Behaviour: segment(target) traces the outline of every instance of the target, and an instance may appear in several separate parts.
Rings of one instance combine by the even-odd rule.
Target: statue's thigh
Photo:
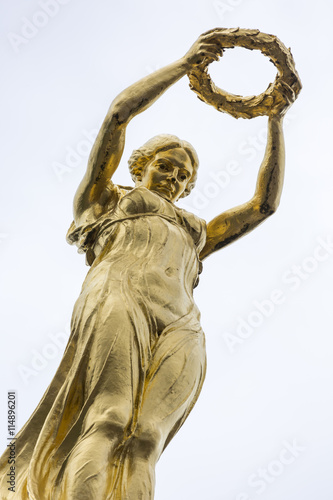
[[[146,384],[137,429],[137,437],[142,433],[156,432],[161,438],[161,445],[165,443],[171,431],[175,433],[177,427],[189,413],[200,391],[204,376],[206,359],[204,342],[203,338],[198,338],[189,332],[180,332],[178,336],[175,331],[157,347],[152,360],[151,368],[147,375]]]
[[[147,331],[146,319],[137,315],[137,322],[133,323],[133,318],[129,315],[123,303],[117,300],[105,303],[100,312],[100,316],[94,325],[95,331],[89,354],[90,358],[87,377],[93,393],[90,406],[85,419],[85,428],[89,428],[94,422],[100,421],[119,422],[120,425],[127,424],[133,414],[138,396],[139,387],[143,380],[145,369],[143,362],[147,348],[147,341],[143,336],[143,332]]]

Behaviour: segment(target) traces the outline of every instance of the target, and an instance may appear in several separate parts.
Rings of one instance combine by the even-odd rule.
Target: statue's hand
[[[223,49],[221,45],[218,40],[217,32],[215,30],[211,30],[207,32],[199,36],[199,37],[191,47],[187,53],[185,54],[184,58],[188,65],[190,70],[194,67],[203,64],[208,64],[219,59],[223,54]]]
[[[269,116],[272,117],[283,117],[286,113],[295,100],[296,96],[294,90],[286,83],[282,80],[280,80],[275,87],[273,94],[274,99],[274,103],[270,111]]]

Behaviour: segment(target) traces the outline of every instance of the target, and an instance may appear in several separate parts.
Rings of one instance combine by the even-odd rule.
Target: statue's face
[[[190,158],[184,149],[180,148],[175,148],[169,150],[160,152],[155,155],[154,159],[147,164],[143,172],[140,184],[148,189],[157,193],[162,197],[170,201],[176,201],[185,190],[187,185],[193,174],[193,167]]]

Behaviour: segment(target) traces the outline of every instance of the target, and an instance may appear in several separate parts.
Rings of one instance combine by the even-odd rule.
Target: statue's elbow
[[[111,104],[108,115],[110,119],[114,121],[116,125],[120,126],[125,125],[129,122],[130,118],[129,109],[125,102],[123,102],[120,100],[116,100]]]
[[[267,218],[274,214],[276,211],[279,205],[279,203],[278,202],[274,203],[269,203],[265,202],[260,205],[260,214],[264,217],[262,218]]]

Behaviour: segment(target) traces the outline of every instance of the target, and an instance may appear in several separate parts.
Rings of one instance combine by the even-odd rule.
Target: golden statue
[[[214,252],[249,232],[275,212],[280,200],[284,170],[283,116],[301,88],[289,51],[274,37],[251,30],[230,30],[216,29],[201,35],[184,57],[135,83],[117,96],[110,107],[91,152],[86,173],[74,198],[74,219],[66,239],[85,253],[90,268],[73,311],[70,337],[61,363],[51,383],[34,413],[12,442],[16,451],[14,471],[9,475],[8,450],[1,457],[1,499],[45,500],[148,500],[154,497],[155,465],[162,452],[187,418],[201,391],[206,369],[205,340],[193,294],[201,268],[201,261]],[[268,114],[268,135],[266,151],[259,172],[256,190],[251,200],[218,216],[207,224],[200,218],[178,207],[173,203],[190,193],[195,183],[198,165],[197,154],[190,144],[172,135],[158,135],[131,154],[129,165],[135,188],[115,185],[111,179],[121,159],[124,147],[126,128],[131,119],[148,108],[172,85],[188,73],[195,91],[206,101],[236,116],[249,117]],[[281,73],[263,95],[245,99],[227,94],[214,87],[206,71],[208,64],[221,56],[224,49],[236,44],[261,50],[272,58]],[[14,487],[8,480],[15,476]]]

